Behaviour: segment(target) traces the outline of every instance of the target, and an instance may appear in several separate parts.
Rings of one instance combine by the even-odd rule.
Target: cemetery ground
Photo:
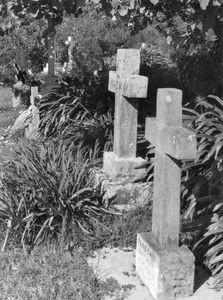
[[[37,246],[30,252],[9,243],[6,251],[0,253],[0,286],[1,294],[0,299],[65,299],[111,299],[115,300],[128,299],[153,299],[146,288],[137,278],[134,267],[135,263],[134,249],[136,248],[136,236],[138,232],[148,232],[151,228],[151,201],[144,207],[135,209],[122,215],[105,215],[102,224],[95,224],[95,233],[94,238],[84,234],[77,228],[73,228],[68,240],[63,244],[53,241]],[[0,103],[0,117],[1,123],[0,130],[2,138],[0,142],[0,149],[4,156],[11,149],[10,145],[17,142],[22,135],[18,133],[13,136],[10,135],[10,129],[22,108],[12,109],[11,98],[3,97]],[[195,289],[200,292],[190,299],[201,300],[215,300],[220,299],[219,294],[211,291],[207,285],[199,289],[210,275],[199,262],[196,267],[195,284]],[[188,244],[190,240],[190,236],[181,233],[181,242]],[[0,231],[1,249],[5,239],[5,232],[3,227]],[[124,269],[118,270],[117,265],[121,265]],[[134,282],[138,284],[137,289]]]
[[[139,208],[132,212],[127,213],[123,215],[115,215],[104,216],[103,226],[95,224],[95,237],[93,238],[88,235],[84,235],[75,227],[69,241],[62,246],[54,241],[37,247],[30,253],[25,253],[23,249],[19,247],[15,248],[14,244],[9,243],[6,251],[0,253],[0,299],[4,300],[9,299],[20,299],[24,300],[33,299],[68,299],[77,300],[81,299],[88,300],[101,299],[105,296],[111,297],[115,294],[116,300],[121,299],[132,289],[132,286],[124,285],[120,286],[117,280],[111,278],[104,282],[100,281],[101,274],[94,274],[92,268],[88,266],[87,261],[88,257],[93,255],[93,251],[105,247],[116,247],[122,249],[136,248],[136,236],[137,232],[149,231],[151,224],[147,217],[151,215],[151,204],[145,208]],[[21,136],[20,132],[10,137],[10,128],[23,108],[13,109],[11,99],[7,94],[0,99],[0,130],[2,139],[0,142],[0,152],[5,157],[11,148],[11,143],[16,143]],[[5,228],[1,228],[0,233],[1,249],[5,239]]]

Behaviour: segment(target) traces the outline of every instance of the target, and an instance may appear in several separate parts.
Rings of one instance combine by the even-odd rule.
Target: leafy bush
[[[60,142],[53,141],[46,143],[22,143],[15,147],[14,151],[2,167],[0,193],[0,204],[1,202],[0,217],[1,221],[7,223],[7,227],[5,241],[2,248],[4,249],[9,237],[21,243],[25,250],[26,244],[31,248],[47,238],[59,237],[63,243],[71,226],[75,224],[81,228],[85,233],[92,233],[92,223],[100,219],[100,215],[107,211],[103,205],[100,192],[100,188],[94,188],[89,178],[89,169],[93,166],[86,157],[84,150],[80,147],[68,147]]]
[[[184,216],[188,223],[185,228],[186,231],[192,231],[195,235],[197,242],[194,247],[200,257],[204,255],[206,264],[215,277],[216,286],[222,286],[223,280],[223,231],[222,227],[223,213],[222,191],[223,167],[223,115],[223,102],[220,98],[213,96],[209,96],[206,98],[198,98],[194,109],[185,108],[185,123],[196,132],[198,143],[198,153],[195,162],[184,163],[184,172],[182,192]]]
[[[40,129],[42,136],[47,137],[56,137],[68,146],[75,146],[80,144],[91,152],[96,147],[98,151],[97,157],[100,157],[103,150],[110,150],[112,146],[113,119],[110,111],[104,114],[95,112],[91,105],[89,106],[85,98],[81,89],[70,85],[68,86],[62,86],[43,97],[43,98],[40,104],[40,114],[41,118]]]
[[[62,24],[57,27],[58,55],[59,59],[63,64],[67,59],[67,55],[63,54],[68,52],[65,43],[69,35],[73,37],[73,41],[71,45],[72,49],[74,63],[74,67],[72,71],[75,77],[79,78],[84,78],[95,71],[102,69],[105,63],[105,59],[110,57],[116,53],[118,48],[125,46],[127,41],[130,36],[130,30],[126,24],[120,20],[115,21],[108,17],[99,9],[97,5],[90,3],[84,8],[81,16],[77,18],[70,16],[64,18]]]
[[[32,72],[39,72],[47,58],[47,51],[45,45],[41,43],[41,37],[47,25],[44,20],[38,20],[34,22],[30,22],[32,21],[24,18],[24,22],[22,26],[17,27],[6,35],[0,37],[0,62],[2,66],[2,70],[0,71],[0,75],[9,79],[14,80],[15,71],[12,63],[16,60],[20,68],[25,69],[32,67]]]

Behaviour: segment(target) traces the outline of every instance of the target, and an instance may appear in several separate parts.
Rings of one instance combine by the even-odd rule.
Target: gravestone
[[[5,88],[0,88],[0,106],[3,107],[7,107],[10,105],[8,104],[12,102],[13,92],[12,94],[12,89],[11,87],[7,87]]]
[[[155,148],[154,181],[153,209],[152,216],[152,231],[149,233],[142,233],[137,235],[136,264],[136,270],[139,276],[144,283],[150,290],[155,299],[164,300],[191,295],[193,293],[194,275],[194,256],[186,246],[179,247],[180,213],[180,196],[181,174],[181,159],[187,159],[191,160],[196,158],[196,137],[194,133],[186,128],[182,127],[182,91],[175,89],[159,89],[157,97],[157,118],[146,118],[146,130],[145,134],[146,138]]]
[[[137,98],[147,98],[148,78],[143,76],[139,76],[140,60],[140,51],[136,49],[119,49],[117,55],[117,71],[109,71],[109,90],[115,93],[115,105],[114,128],[114,148],[113,152],[105,152],[103,160],[103,171],[107,174],[114,180],[124,176],[133,177],[136,173],[135,167],[142,163],[143,159],[139,157],[137,159],[136,157],[137,127],[138,121],[138,113]]]
[[[40,121],[39,112],[39,110],[37,106],[36,105],[36,99],[38,96],[38,87],[31,87],[31,96],[30,100],[31,104],[28,110],[29,112],[29,122],[27,128],[26,126],[25,134],[26,138],[31,139],[36,139],[38,136],[38,129]]]
[[[73,47],[72,42],[73,44],[73,38],[72,36],[68,36],[68,38],[66,42],[65,42],[67,46],[68,44],[68,64],[66,66],[68,70],[72,68],[73,62],[73,58],[72,51]]]
[[[48,73],[48,63],[46,63],[44,68],[43,69],[43,73],[49,74]]]

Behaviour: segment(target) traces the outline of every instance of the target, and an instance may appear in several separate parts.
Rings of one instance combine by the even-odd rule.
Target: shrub
[[[198,143],[198,151],[196,161],[184,164],[184,173],[182,190],[184,217],[188,223],[184,230],[193,232],[196,238],[197,242],[194,246],[195,251],[199,254],[198,257],[205,257],[205,262],[215,278],[215,284],[222,287],[223,279],[223,242],[223,232],[222,228],[223,213],[222,190],[222,181],[223,169],[222,165],[223,143],[223,108],[222,110],[223,102],[220,98],[213,96],[209,96],[206,98],[198,98],[194,109],[185,108],[185,123],[196,132]]]
[[[70,85],[68,86],[61,86],[44,97],[43,98],[40,104],[40,117],[41,115],[40,132],[44,138],[56,137],[68,146],[75,146],[80,144],[90,152],[97,147],[98,152],[97,156],[100,157],[103,150],[110,150],[112,147],[113,117],[111,112],[103,113],[96,113],[92,107],[88,105],[87,101],[82,94],[82,90]]]
[[[7,223],[7,227],[5,241],[2,249],[4,249],[9,237],[22,244],[25,250],[27,245],[32,248],[35,245],[43,241],[47,238],[60,238],[62,243],[69,232],[69,228],[74,224],[78,226],[85,232],[91,234],[93,229],[92,222],[99,220],[101,215],[107,211],[103,205],[102,198],[99,189],[93,187],[88,175],[92,165],[86,157],[84,151],[81,147],[68,147],[60,142],[52,141],[44,144],[40,142],[22,143],[15,147],[14,152],[3,165],[2,169],[1,178],[0,200],[1,204],[0,217],[1,221]]]

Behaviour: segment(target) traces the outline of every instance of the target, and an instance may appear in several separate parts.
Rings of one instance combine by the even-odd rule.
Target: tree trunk
[[[55,27],[52,21],[52,20],[49,19],[48,22],[48,38],[47,36],[48,44],[48,76],[50,77],[54,77],[55,75],[55,61],[56,57],[55,44],[55,37],[56,33],[55,31]]]
[[[219,60],[218,70],[219,78],[217,82],[216,91],[217,89],[217,94],[219,97],[223,97],[223,23],[221,20],[217,19],[215,24],[214,31],[216,35],[218,38],[219,47],[219,51],[218,53],[219,57],[218,62]]]

